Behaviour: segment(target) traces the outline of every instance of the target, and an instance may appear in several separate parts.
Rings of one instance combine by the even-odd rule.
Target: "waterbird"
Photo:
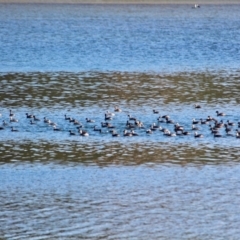
[[[159,114],[159,111],[154,109],[153,110],[154,115],[155,114]]]
[[[89,123],[94,123],[95,121],[95,120],[88,118],[86,118],[86,122]]]
[[[53,126],[53,131],[61,131],[61,129],[56,127],[57,126]]]
[[[82,125],[80,122],[74,119],[73,124],[76,125]]]
[[[195,104],[195,108],[199,109],[200,108],[202,107],[198,104]]]
[[[44,119],[44,123],[50,123],[51,121],[45,117],[42,119]]]
[[[236,138],[240,138],[240,134],[237,132],[236,134]]]
[[[199,120],[195,120],[195,118],[192,119],[192,124],[198,124],[199,122]]]
[[[159,129],[159,125],[158,127],[154,122],[150,127],[151,131],[155,131]]]
[[[114,115],[115,117],[115,114],[110,112],[110,111],[107,110],[105,113],[105,115],[113,117]]]
[[[33,118],[33,115],[26,113],[26,117],[29,118]]]
[[[183,131],[182,129],[182,135],[190,135],[192,133],[188,131]]]
[[[129,116],[129,120],[135,121],[138,120],[134,117],[132,117],[129,113],[128,118]]]
[[[163,135],[168,136],[172,136],[170,137],[176,136],[176,133],[173,133],[167,129],[165,129],[163,133]]]
[[[227,120],[227,124],[230,126],[234,126],[236,124],[233,122],[229,122],[231,121]]]
[[[14,118],[11,116],[10,118],[10,122],[18,122],[18,119]]]
[[[203,136],[203,134],[199,134],[198,132],[195,132],[194,137],[197,138],[202,138]]]
[[[79,132],[81,136],[89,136],[89,133],[85,130],[80,129]]]
[[[70,135],[76,135],[76,133],[75,133],[70,130],[69,131]]]
[[[0,126],[0,130],[4,130],[4,127]]]
[[[10,110],[9,117],[13,117],[14,115],[14,114],[10,108],[9,112]]]
[[[105,121],[109,121],[112,120],[112,116],[111,116],[106,113],[105,114]]]
[[[3,126],[8,126],[8,122],[7,124],[5,120],[3,120]]]
[[[40,121],[39,117],[38,119],[34,114],[33,117],[34,121]]]
[[[199,130],[199,127],[198,127],[194,125],[192,125],[192,130]]]
[[[168,117],[164,118],[166,119],[166,123],[171,124],[173,124],[175,122]]]
[[[222,137],[222,135],[218,133],[214,133],[214,137]]]
[[[101,122],[101,125],[103,128],[108,126],[108,122]]]
[[[216,111],[218,117],[219,116],[225,116],[226,114],[222,112]]]
[[[18,130],[13,128],[14,127],[11,127],[11,131],[14,132],[18,132]]]
[[[119,135],[117,132],[113,130],[112,133],[112,137],[120,137],[120,133]]]
[[[125,129],[123,132],[123,136],[127,136],[128,137],[132,136],[132,134],[133,133],[129,132]]]
[[[115,106],[114,109],[115,112],[121,112],[122,110],[118,107],[120,106]]]
[[[130,130],[132,131],[130,132],[132,135],[133,136],[138,136],[138,132],[137,134],[134,130]]]
[[[68,117],[67,116],[65,113],[64,117],[65,115],[65,120],[70,120],[72,118]]]
[[[151,129],[147,129],[146,132],[148,134],[152,134],[152,130]]]
[[[95,125],[93,130],[96,131],[102,132],[101,131],[101,129],[99,127],[98,129],[96,125]]]

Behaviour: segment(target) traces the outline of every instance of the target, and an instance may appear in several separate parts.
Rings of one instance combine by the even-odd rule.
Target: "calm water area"
[[[240,5],[204,5],[196,9],[189,5],[144,5],[120,4],[110,5],[66,4],[0,4],[0,210],[0,239],[240,239],[240,140],[237,136],[240,119]],[[80,135],[80,130],[88,132],[89,136]],[[183,130],[175,131],[176,126],[182,126]],[[201,138],[194,137],[196,132],[202,134]],[[223,112],[223,116],[217,115],[216,111]],[[195,104],[200,104],[201,108],[195,108]],[[216,136],[211,130],[219,131]],[[114,111],[117,106],[122,111]],[[112,133],[119,133],[115,138]],[[192,124],[199,129],[194,130]]]

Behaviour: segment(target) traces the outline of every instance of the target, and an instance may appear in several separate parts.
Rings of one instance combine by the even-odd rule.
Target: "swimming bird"
[[[13,117],[14,115],[14,114],[10,108],[9,112],[10,110],[9,117]]]
[[[199,109],[200,108],[202,107],[198,104],[195,104],[195,108]]]
[[[150,126],[151,131],[155,131],[160,129],[158,128],[161,126],[159,126],[154,123]]]
[[[65,113],[64,117],[65,115],[65,120],[70,120],[72,118],[68,117],[67,116]]]
[[[33,115],[26,113],[26,117],[29,118],[33,118]]]
[[[114,111],[117,112],[121,112],[122,110],[117,106],[115,106]]]
[[[219,132],[218,129],[219,128],[210,127],[211,133],[216,134]]]
[[[112,137],[120,137],[120,133],[119,135],[114,129],[112,132]]]
[[[111,128],[111,129],[116,127],[111,124],[107,122],[107,128]]]
[[[227,124],[224,124],[225,128],[225,131],[228,135],[229,131],[230,133],[232,129],[230,127],[229,128]]]
[[[199,122],[199,120],[195,120],[195,118],[192,119],[192,124],[198,124]]]
[[[170,137],[176,136],[176,133],[170,133],[172,132],[166,129],[164,132],[164,135],[167,136],[172,136]]]
[[[61,129],[56,127],[57,126],[53,126],[53,131],[61,131]]]
[[[105,113],[105,115],[113,117],[114,115],[115,117],[115,114],[110,112],[110,111],[107,110]]]
[[[191,132],[187,131],[182,131],[182,135],[191,135]]]
[[[85,130],[81,130],[80,128],[79,132],[81,136],[89,136],[89,133]]]
[[[94,123],[95,121],[95,120],[87,118],[86,117],[86,122],[89,123]]]
[[[180,123],[176,123],[175,125],[174,123],[174,130],[177,131],[183,131],[184,129],[184,127],[180,125],[178,124]]]
[[[95,125],[93,130],[96,131],[102,132],[100,131],[102,130],[96,127],[98,126]]]
[[[14,132],[18,132],[18,130],[13,128],[14,127],[11,127],[11,131]]]
[[[173,124],[175,122],[168,117],[164,118],[166,119],[166,123],[171,124]]]
[[[7,124],[5,120],[3,120],[3,126],[8,126],[8,122]]]
[[[222,135],[218,133],[216,133],[215,132],[214,137],[222,137]]]
[[[222,112],[216,111],[218,117],[219,116],[225,116],[226,114]]]
[[[201,124],[208,124],[208,121],[201,118],[200,121]]]
[[[165,122],[162,118],[162,116],[159,116],[157,119],[157,121],[162,123]]]
[[[171,117],[168,115],[165,115],[161,116],[161,117],[166,119]]]
[[[203,136],[203,134],[198,134],[200,133],[195,132],[194,137],[197,138],[202,138]]]
[[[69,131],[70,135],[76,135],[76,133],[75,133],[70,130]]]
[[[103,128],[108,126],[108,122],[101,122],[101,125]]]
[[[34,114],[33,117],[34,121],[40,121],[39,117],[38,119]]]
[[[11,116],[10,118],[10,122],[18,122],[18,119],[14,118]]]
[[[199,127],[198,127],[194,125],[192,125],[192,130],[199,130]]]
[[[230,126],[234,126],[236,124],[233,122],[229,122],[231,121],[227,120],[227,124]]]
[[[236,138],[240,138],[240,133],[237,132],[236,134]]]
[[[154,109],[153,110],[154,115],[155,114],[159,114],[159,111]]]
[[[0,126],[0,130],[4,130],[4,127]]]
[[[138,120],[137,120],[134,122],[135,126],[136,126],[140,128],[144,127],[143,122],[142,122]]]
[[[80,122],[74,119],[73,124],[76,125],[82,125]]]
[[[133,123],[129,122],[129,120],[127,120],[126,125],[127,128],[135,128],[136,125]]]
[[[131,137],[132,135],[132,133],[127,131],[126,128],[123,132],[123,136]]]
[[[109,121],[112,120],[112,116],[111,116],[106,113],[105,114],[105,121]]]
[[[30,121],[31,126],[32,125],[37,124],[31,120]]]
[[[147,129],[146,132],[148,134],[152,134],[152,130],[151,129]]]
[[[129,119],[129,120],[136,121],[137,119],[136,118],[131,116],[132,115],[128,115]]]
[[[132,135],[133,136],[138,136],[138,132],[137,134],[134,130],[130,130],[132,131],[130,132]]]
[[[45,117],[42,119],[44,119],[44,123],[50,123],[51,121]]]

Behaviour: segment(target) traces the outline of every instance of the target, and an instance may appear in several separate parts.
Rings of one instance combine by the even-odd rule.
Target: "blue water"
[[[235,134],[240,121],[239,95],[240,59],[239,49],[240,37],[240,5],[204,5],[194,10],[191,5],[124,5],[52,4],[0,4],[0,128],[5,120],[8,124],[0,132],[0,239],[206,239],[238,239],[240,234],[239,201],[240,172],[239,141]],[[147,129],[160,116],[167,114],[192,134],[185,136],[166,137],[161,130],[147,136],[145,127],[134,129],[140,136],[128,138],[122,135],[129,114],[144,122]],[[196,140],[192,128],[192,119],[205,119],[209,116],[224,122],[230,121],[235,123],[229,136],[221,127],[222,138],[214,138],[207,125],[196,124],[204,137]],[[104,128],[101,134],[93,130],[94,124],[100,128],[106,111],[113,111],[117,104],[123,111],[116,113],[111,122],[122,136],[114,139],[109,130]],[[90,137],[70,136],[69,129],[77,133],[76,126],[64,119],[65,114],[78,120],[89,133]],[[62,129],[56,133],[51,126],[43,122],[43,117],[47,117]],[[31,125],[26,113],[35,114],[41,121]],[[15,123],[10,122],[9,113],[10,108],[19,121]],[[160,126],[173,130],[173,125],[161,121]],[[85,117],[93,118],[96,123],[87,123]],[[216,110],[227,114],[222,117],[216,115]],[[196,103],[202,105],[201,109],[193,108]],[[153,109],[159,110],[160,114],[154,114]],[[12,132],[11,127],[19,131]]]
[[[28,4],[24,5],[12,4],[0,4],[0,49],[1,55],[0,59],[1,71],[109,71],[154,71],[158,72],[169,71],[193,71],[234,70],[239,69],[240,59],[239,49],[240,35],[240,5],[204,5],[199,9],[192,9],[190,5],[90,5],[66,4],[60,5]]]

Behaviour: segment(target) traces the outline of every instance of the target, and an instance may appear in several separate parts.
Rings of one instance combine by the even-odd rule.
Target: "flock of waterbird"
[[[85,137],[91,135],[91,131],[102,133],[110,133],[114,137],[118,137],[122,136],[127,137],[138,136],[143,133],[150,135],[157,131],[161,131],[163,135],[172,137],[177,136],[193,135],[196,138],[200,138],[204,137],[204,134],[198,132],[202,125],[208,126],[210,134],[214,137],[218,137],[233,136],[240,139],[240,122],[232,122],[229,120],[223,120],[226,114],[222,112],[216,111],[217,118],[209,116],[204,119],[192,119],[192,129],[186,130],[184,126],[176,122],[167,115],[160,115],[158,110],[153,109],[153,114],[159,115],[154,123],[148,125],[148,126],[138,119],[128,114],[126,123],[123,124],[122,134],[118,133],[117,127],[111,123],[115,115],[123,111],[116,105],[113,112],[107,111],[104,114],[104,120],[97,126],[95,120],[89,118],[85,118],[85,124],[82,123],[75,118],[66,115],[62,118],[77,128],[68,130],[70,136],[76,135],[85,136]],[[26,119],[29,119],[29,124],[34,125],[41,121],[48,126],[51,126],[53,131],[63,131],[57,124],[46,117],[41,118],[41,119],[32,114],[26,113]],[[0,126],[0,130],[10,127],[12,132],[17,132],[21,130],[10,125],[12,123],[18,123],[18,120],[12,110],[9,110],[9,121],[5,120],[2,121],[2,126]],[[193,105],[197,109],[201,108],[201,106],[197,104]]]

